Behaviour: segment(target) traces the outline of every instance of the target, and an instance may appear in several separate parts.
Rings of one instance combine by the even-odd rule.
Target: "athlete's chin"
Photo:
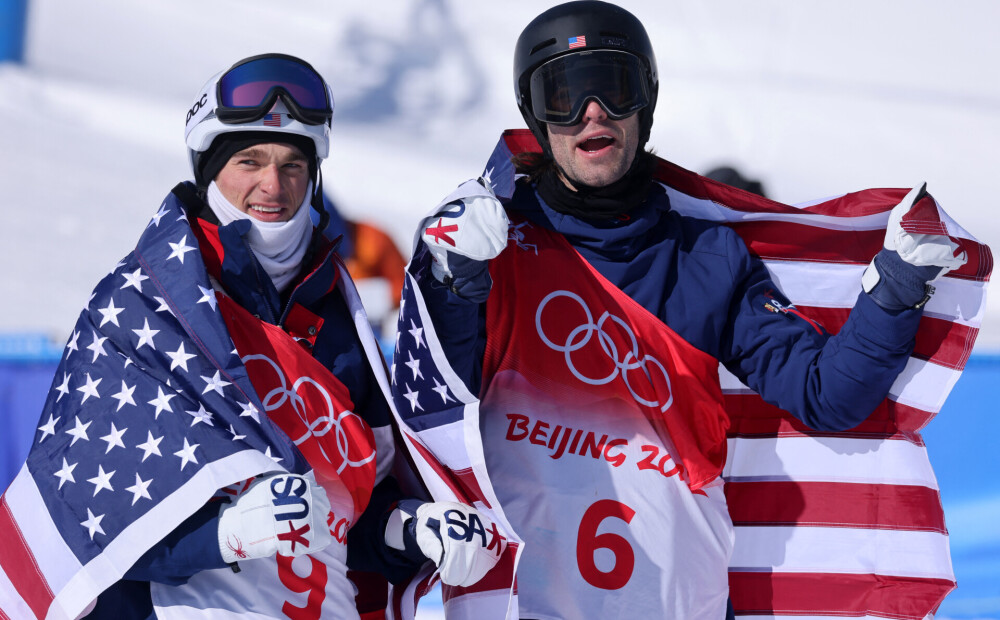
[[[630,163],[622,152],[615,153],[611,148],[604,150],[612,152],[593,154],[581,154],[577,157],[569,171],[573,179],[578,182],[593,187],[603,187],[611,184],[621,179],[626,173]]]
[[[610,169],[591,169],[578,172],[578,174],[574,176],[574,180],[580,183],[593,187],[603,187],[611,184],[621,179],[627,171],[617,166]]]

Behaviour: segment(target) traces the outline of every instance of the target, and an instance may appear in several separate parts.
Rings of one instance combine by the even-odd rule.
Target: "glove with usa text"
[[[447,585],[465,587],[473,585],[481,579],[496,565],[506,548],[508,542],[492,521],[473,507],[453,502],[433,502],[423,503],[417,500],[401,501],[388,520],[385,534],[386,544],[400,550],[417,546],[421,552],[437,566],[442,581]]]
[[[509,222],[503,207],[492,192],[488,182],[481,178],[465,182],[453,192],[421,223],[420,234],[433,259],[431,267],[433,276],[463,298],[480,303],[487,298],[492,285],[487,261],[498,256],[507,244]]]
[[[326,492],[316,483],[313,472],[304,475],[280,474],[260,476],[232,503],[224,505],[220,512],[218,538],[223,560],[230,564],[240,560],[269,557],[274,555],[297,556],[322,550],[333,541],[326,521],[331,508]]]
[[[929,299],[934,290],[930,283],[951,270],[961,267],[967,260],[966,252],[945,233],[928,234],[910,231],[927,227],[927,222],[916,221],[916,210],[936,208],[932,198],[928,195],[925,184],[911,190],[903,200],[891,210],[883,248],[875,257],[864,273],[862,279],[862,287],[878,305],[887,310],[899,310],[922,307]],[[941,227],[939,222],[928,220],[932,226]]]

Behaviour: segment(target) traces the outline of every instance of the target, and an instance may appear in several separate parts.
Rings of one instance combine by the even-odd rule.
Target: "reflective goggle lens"
[[[231,123],[249,122],[264,117],[280,95],[295,119],[308,124],[321,124],[330,118],[332,110],[324,80],[314,69],[298,59],[277,55],[270,55],[255,58],[234,67],[225,73],[219,81],[218,92],[218,116],[221,121]]]
[[[601,50],[592,52],[579,52],[559,57],[539,66],[532,74],[530,80],[530,91],[534,116],[540,121],[560,125],[571,125],[578,122],[587,101],[596,99],[612,119],[619,120],[628,116],[649,104],[649,91],[642,65],[637,56],[624,52]]]

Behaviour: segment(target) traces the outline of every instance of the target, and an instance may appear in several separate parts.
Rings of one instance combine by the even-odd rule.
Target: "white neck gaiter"
[[[240,219],[248,219],[253,226],[246,237],[250,247],[279,292],[283,292],[296,276],[311,239],[312,224],[309,213],[313,185],[310,180],[304,200],[292,218],[284,222],[262,222],[235,207],[223,195],[213,180],[207,188],[207,203],[223,226]]]

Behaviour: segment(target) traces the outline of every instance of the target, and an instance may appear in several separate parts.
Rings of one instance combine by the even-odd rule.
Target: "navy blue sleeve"
[[[410,544],[406,551],[399,551],[388,546],[385,542],[385,530],[388,519],[393,510],[402,498],[402,493],[395,479],[388,475],[374,490],[368,506],[362,515],[348,532],[347,543],[347,565],[350,570],[380,573],[393,584],[398,584],[412,576],[428,559],[416,548]]]
[[[455,372],[473,394],[478,394],[481,386],[483,360],[486,342],[485,323],[486,304],[469,301],[452,292],[448,287],[434,279],[430,272],[430,255],[421,243],[411,263],[411,271],[427,270],[426,275],[418,279],[421,283],[421,292],[433,325],[446,357]]]
[[[84,617],[88,620],[105,620],[109,618],[114,618],[124,620],[156,620],[150,592],[150,586],[148,582],[122,580],[117,582],[102,592],[98,597],[94,609]]]
[[[743,245],[742,258],[738,251],[735,271],[745,275],[739,276],[721,351],[729,355],[723,361],[725,366],[766,401],[792,413],[813,429],[825,431],[845,430],[854,427],[868,417],[885,397],[910,355],[921,314],[920,310],[887,311],[878,306],[864,292],[859,295],[847,321],[837,335],[831,337],[820,327],[798,314],[770,278],[762,262],[749,254]]]
[[[218,526],[220,502],[209,502],[183,522],[169,534],[151,548],[127,571],[123,579],[144,582],[155,582],[171,585],[180,585],[186,583],[189,578],[200,571],[228,567],[222,557],[218,541]]]

